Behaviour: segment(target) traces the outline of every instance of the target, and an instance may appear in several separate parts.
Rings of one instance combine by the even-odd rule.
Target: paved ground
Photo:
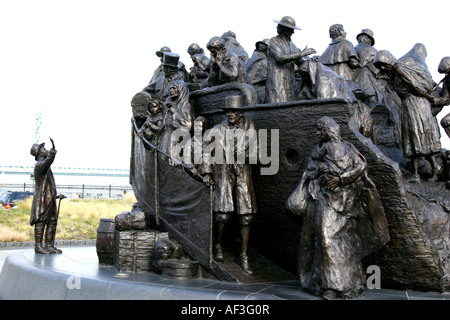
[[[62,246],[63,254],[59,255],[35,255],[32,248],[0,248],[0,265],[3,269],[0,275],[0,298],[5,299],[61,299],[70,300],[74,299],[91,300],[138,300],[142,299],[153,300],[305,300],[322,300],[300,290],[297,281],[287,281],[266,283],[240,284],[225,282],[203,278],[190,280],[167,279],[153,273],[119,273],[111,266],[99,266],[95,246]],[[382,289],[366,290],[364,297],[360,300],[450,300],[450,294],[428,293]]]

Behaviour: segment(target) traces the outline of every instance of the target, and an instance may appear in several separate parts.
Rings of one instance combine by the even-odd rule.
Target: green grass
[[[65,199],[61,201],[56,237],[56,240],[78,240],[95,239],[100,220],[103,218],[113,218],[118,214],[122,212],[131,211],[132,205],[136,200],[134,196],[130,195],[125,195],[122,200],[112,199]],[[28,241],[34,241],[34,227],[29,224],[31,209],[32,198],[21,202],[15,207],[8,210],[4,209],[0,209],[0,241],[5,242]]]

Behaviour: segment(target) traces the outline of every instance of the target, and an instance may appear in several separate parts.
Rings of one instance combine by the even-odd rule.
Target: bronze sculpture
[[[442,89],[439,93],[439,96],[434,99],[434,105],[436,106],[437,110],[436,114],[442,110],[443,106],[450,104],[450,81],[449,77],[450,73],[450,57],[446,57],[442,58],[439,64],[438,68],[438,72],[446,76],[441,80],[442,84]],[[441,119],[441,125],[444,129],[447,135],[450,137],[450,113],[449,113]],[[447,151],[447,165],[450,165],[450,156]],[[450,190],[450,179],[446,183],[446,187]],[[435,86],[438,87],[438,85]]]
[[[373,61],[378,50],[374,48],[375,41],[373,31],[369,29],[363,29],[357,36],[358,43],[355,47],[360,63],[360,68],[355,69],[355,74],[354,81],[359,88],[365,93],[365,102],[368,104],[375,104],[383,102],[383,92],[377,81],[377,75],[379,71],[373,64]]]
[[[163,71],[159,77],[150,82],[142,91],[149,93],[153,93],[158,95],[160,99],[164,101],[169,95],[169,87],[171,82],[178,80],[185,80],[182,74],[179,70],[179,60],[180,56],[178,54],[167,52],[163,54],[161,67],[162,65]]]
[[[265,103],[296,101],[298,93],[295,77],[295,64],[301,64],[303,58],[317,52],[311,48],[306,48],[301,51],[292,43],[291,38],[295,30],[302,30],[296,24],[295,20],[291,17],[285,16],[280,21],[274,20],[277,24],[277,31],[278,35],[270,39],[268,47],[268,63],[266,87]]]
[[[434,105],[438,107],[440,111],[443,106],[450,104],[450,77],[449,79],[450,71],[450,56],[442,58],[438,67],[438,72],[446,76],[441,80],[442,84],[442,89],[438,97],[436,97],[434,101]],[[441,124],[448,136],[450,137],[450,113],[445,116],[441,119]]]
[[[45,254],[58,253],[62,253],[62,251],[54,246],[54,245],[59,209],[57,207],[56,200],[59,199],[61,200],[66,197],[62,195],[57,195],[56,186],[51,166],[55,158],[56,152],[54,141],[50,138],[52,144],[52,148],[48,150],[44,147],[45,143],[35,144],[34,143],[30,151],[31,155],[35,157],[36,163],[34,170],[35,188],[33,201],[31,210],[30,225],[35,227],[35,253]],[[45,230],[45,246],[42,245],[44,234]]]
[[[146,116],[146,120],[140,128],[139,133],[142,137],[145,137],[148,141],[154,145],[157,145],[159,140],[160,134],[164,124],[164,116],[162,106],[159,100],[156,95],[150,94],[151,100],[147,102],[147,106],[146,110],[148,115]]]
[[[361,261],[362,257],[384,245],[389,239],[386,217],[377,191],[372,181],[367,175],[366,167],[367,163],[361,153],[350,143],[341,139],[339,125],[331,118],[326,116],[319,119],[316,124],[319,143],[314,149],[309,160],[308,165],[298,186],[287,201],[288,209],[304,218],[300,239],[298,270],[301,286],[312,293],[320,295],[327,299],[343,298],[343,299],[359,297],[363,292],[365,277]]]
[[[192,128],[193,122],[193,111],[189,101],[189,90],[186,83],[180,80],[177,80],[170,83],[168,90],[168,96],[164,104],[164,126],[158,146],[161,150],[176,160],[180,161],[182,156],[180,153],[182,149],[182,146],[177,144],[181,138],[189,134]],[[168,162],[173,162],[170,158]]]
[[[242,110],[243,104],[241,96],[227,96],[225,109],[227,113],[227,119],[213,128],[205,140],[204,145],[205,150],[214,143],[216,154],[219,148],[225,151],[225,161],[220,162],[209,154],[204,152],[204,181],[207,186],[214,185],[214,207],[216,231],[215,238],[215,259],[223,262],[222,240],[225,226],[234,211],[239,218],[241,241],[241,252],[238,259],[239,264],[246,273],[254,274],[249,264],[247,252],[251,225],[254,215],[257,211],[257,205],[252,180],[251,165],[249,160],[251,144],[256,142],[254,138],[247,139],[248,135],[256,134],[253,122],[246,118]],[[239,161],[241,155],[245,157],[243,161]],[[232,141],[227,140],[231,135]],[[234,159],[237,155],[238,161]]]
[[[230,30],[226,32],[221,36],[225,41],[225,45],[230,52],[232,52],[238,56],[240,60],[244,63],[249,59],[248,54],[242,46],[236,39],[236,34],[232,31]]]
[[[410,158],[412,165],[412,177],[409,181],[416,183],[420,181],[419,168],[419,162],[422,157],[426,157],[430,162],[432,169],[431,177],[429,177],[428,181],[436,181],[439,174],[443,169],[436,161],[436,155],[441,149],[439,129],[435,118],[432,113],[432,107],[430,101],[434,101],[432,94],[434,83],[426,65],[425,60],[427,54],[425,45],[418,43],[405,55],[392,65],[389,61],[376,60],[376,66],[390,73],[393,79],[395,88],[402,100],[402,136],[403,150],[405,157]]]
[[[156,68],[152,77],[149,83],[151,83],[155,80],[163,75],[164,70],[163,62],[165,53],[172,53],[171,49],[167,46],[163,46],[160,50],[156,51],[156,56],[160,58],[161,64]],[[178,69],[182,75],[185,81],[188,81],[189,77],[189,75],[186,69],[186,66],[180,61],[178,61],[177,64]]]
[[[189,76],[189,80],[193,83],[203,83],[206,78],[207,80],[209,73],[210,65],[210,59],[204,54],[204,50],[197,43],[193,43],[189,46],[187,51],[191,58],[194,65],[190,69]]]
[[[247,60],[244,67],[245,71],[248,75],[256,91],[257,91],[259,103],[264,103],[265,97],[265,91],[267,75],[267,52],[269,39],[264,39],[264,40],[256,42],[254,51],[250,59]]]
[[[398,133],[395,138],[396,144],[379,146],[380,137],[394,136],[400,127],[400,108],[402,103],[397,91],[401,92],[395,68],[389,71],[380,62],[397,66],[396,58],[387,59],[382,49],[373,60],[381,70],[374,70],[371,65],[375,52],[373,33],[365,28],[357,37],[359,43],[354,49],[358,55],[342,62],[343,66],[356,74],[349,81],[331,69],[335,66],[321,64],[319,57],[305,58],[298,49],[291,52],[291,41],[286,41],[286,56],[297,55],[291,62],[290,70],[276,70],[285,77],[293,71],[294,77],[289,79],[290,88],[282,87],[286,82],[278,81],[272,89],[280,96],[291,94],[301,84],[302,94],[266,104],[258,103],[255,87],[239,83],[239,66],[233,69],[232,60],[239,61],[236,55],[219,52],[220,44],[211,51],[214,78],[209,89],[207,82],[189,83],[189,100],[195,117],[194,136],[182,142],[177,137],[175,145],[185,147],[179,151],[165,153],[164,143],[155,147],[138,134],[144,131],[143,124],[148,118],[146,101],[153,99],[140,93],[133,100],[132,162],[130,179],[141,208],[152,223],[182,245],[188,255],[199,262],[205,269],[220,280],[242,282],[257,282],[269,274],[279,274],[283,268],[293,275],[297,272],[296,261],[298,240],[302,239],[301,285],[328,297],[357,297],[364,283],[361,274],[361,263],[380,265],[383,277],[383,286],[399,285],[438,290],[448,289],[449,265],[446,259],[450,248],[447,213],[440,200],[446,198],[440,183],[420,184],[404,183],[404,170],[408,164],[402,152]],[[224,97],[242,94],[246,119],[251,119],[258,128],[258,138],[264,137],[264,130],[279,130],[281,134],[266,136],[267,141],[278,142],[279,152],[271,153],[273,162],[278,159],[275,175],[252,172],[249,193],[234,183],[248,179],[240,176],[248,163],[217,161],[221,129],[230,129],[222,123],[227,114],[220,109],[231,102]],[[312,211],[317,219],[325,216],[343,224],[342,234],[335,233],[345,252],[341,255],[349,258],[343,264],[327,266],[327,270],[307,266],[320,265],[320,248],[313,252],[308,241],[321,227],[314,223]],[[307,168],[308,173],[317,172],[306,188],[307,197],[291,197],[307,200],[303,218],[293,222],[284,209],[286,202]],[[343,139],[324,141],[314,150],[314,120],[329,115],[339,124]],[[330,288],[316,280],[331,270],[336,270],[337,277],[330,280],[337,287],[343,283],[344,290]],[[235,239],[242,239],[240,251],[244,258],[238,259],[241,269],[230,258]],[[246,194],[249,211],[228,195],[236,190]],[[173,139],[176,129],[173,125],[174,117],[161,130]],[[332,44],[339,56],[339,43],[346,50],[345,33]],[[389,222],[391,240],[386,247],[387,227],[383,216],[383,207]],[[332,179],[334,172],[341,170],[353,178]],[[289,35],[295,30],[295,22],[285,16],[282,22],[290,26]],[[167,98],[163,107],[165,113],[176,101]],[[254,169],[267,167],[262,155]],[[346,205],[340,212],[331,205],[340,201]],[[324,249],[325,254],[335,254],[336,244]],[[199,46],[193,44],[189,53],[200,55]],[[232,149],[231,155],[243,156],[242,148]],[[206,121],[216,128],[205,135]],[[434,98],[432,115],[437,112],[438,99]],[[182,161],[173,166],[170,160],[179,156]],[[394,121],[397,127],[394,133],[387,121]],[[269,260],[267,265],[261,263],[259,253]],[[233,206],[225,207],[226,199],[233,199]],[[372,87],[375,74],[379,88]],[[309,274],[316,277],[308,287]],[[201,157],[194,153],[203,145]],[[280,268],[270,268],[270,261],[276,263]],[[319,257],[309,265],[311,256]],[[376,191],[367,174],[377,186]],[[251,224],[251,243],[249,239],[250,220]],[[238,215],[246,210],[250,215]],[[382,205],[377,199],[377,189]],[[256,212],[258,219],[251,219]],[[327,189],[328,180],[333,180]],[[205,186],[214,182],[211,188]]]
[[[208,41],[207,48],[211,54],[211,62],[210,73],[208,79],[208,86],[211,87],[233,82],[252,84],[244,70],[244,66],[242,60],[234,53],[227,49],[224,38],[218,37],[213,37]]]

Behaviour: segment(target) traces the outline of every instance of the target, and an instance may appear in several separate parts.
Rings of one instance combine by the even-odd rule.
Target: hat
[[[178,64],[180,56],[177,54],[169,52],[166,53],[165,54],[164,52],[162,65],[165,66],[173,67],[174,68],[178,68]]]
[[[356,37],[357,40],[359,37],[359,36],[364,35],[368,36],[371,40],[371,45],[373,46],[375,43],[374,34],[372,30],[370,29],[362,29],[362,30]]]
[[[192,43],[188,48],[188,54],[192,55],[202,53],[204,53],[204,50],[196,43]]]
[[[165,46],[164,46],[158,51],[156,51],[156,55],[159,57],[162,57],[164,54],[165,53],[169,52],[170,54],[171,50],[169,47]]]
[[[30,154],[35,157],[36,161],[37,159],[37,158],[41,149],[44,147],[45,143],[37,144],[38,143],[34,144],[33,144],[30,151]]]
[[[278,23],[279,24],[292,29],[301,30],[301,28],[296,26],[295,20],[291,17],[290,16],[286,16],[282,18],[281,21],[274,20],[274,22]]]
[[[227,110],[233,110],[238,111],[242,109],[243,105],[243,100],[241,95],[235,95],[231,96],[227,96],[225,99],[225,106],[220,109]]]
[[[255,44],[255,46],[257,49],[259,45],[262,44],[268,46],[269,42],[269,39],[265,39],[261,41],[257,41]]]
[[[442,58],[438,67],[438,72],[442,74],[447,72],[450,71],[450,57],[447,56],[447,57]]]

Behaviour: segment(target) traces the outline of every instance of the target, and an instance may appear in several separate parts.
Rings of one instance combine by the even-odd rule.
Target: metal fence
[[[97,185],[87,185],[83,184],[81,185],[58,185],[56,186],[58,194],[63,194],[69,198],[93,198],[97,199],[104,198],[110,198],[121,199],[125,193],[132,193],[133,191],[131,186],[117,186],[109,185],[105,186]],[[0,184],[0,192],[17,191],[34,191],[34,184]]]

